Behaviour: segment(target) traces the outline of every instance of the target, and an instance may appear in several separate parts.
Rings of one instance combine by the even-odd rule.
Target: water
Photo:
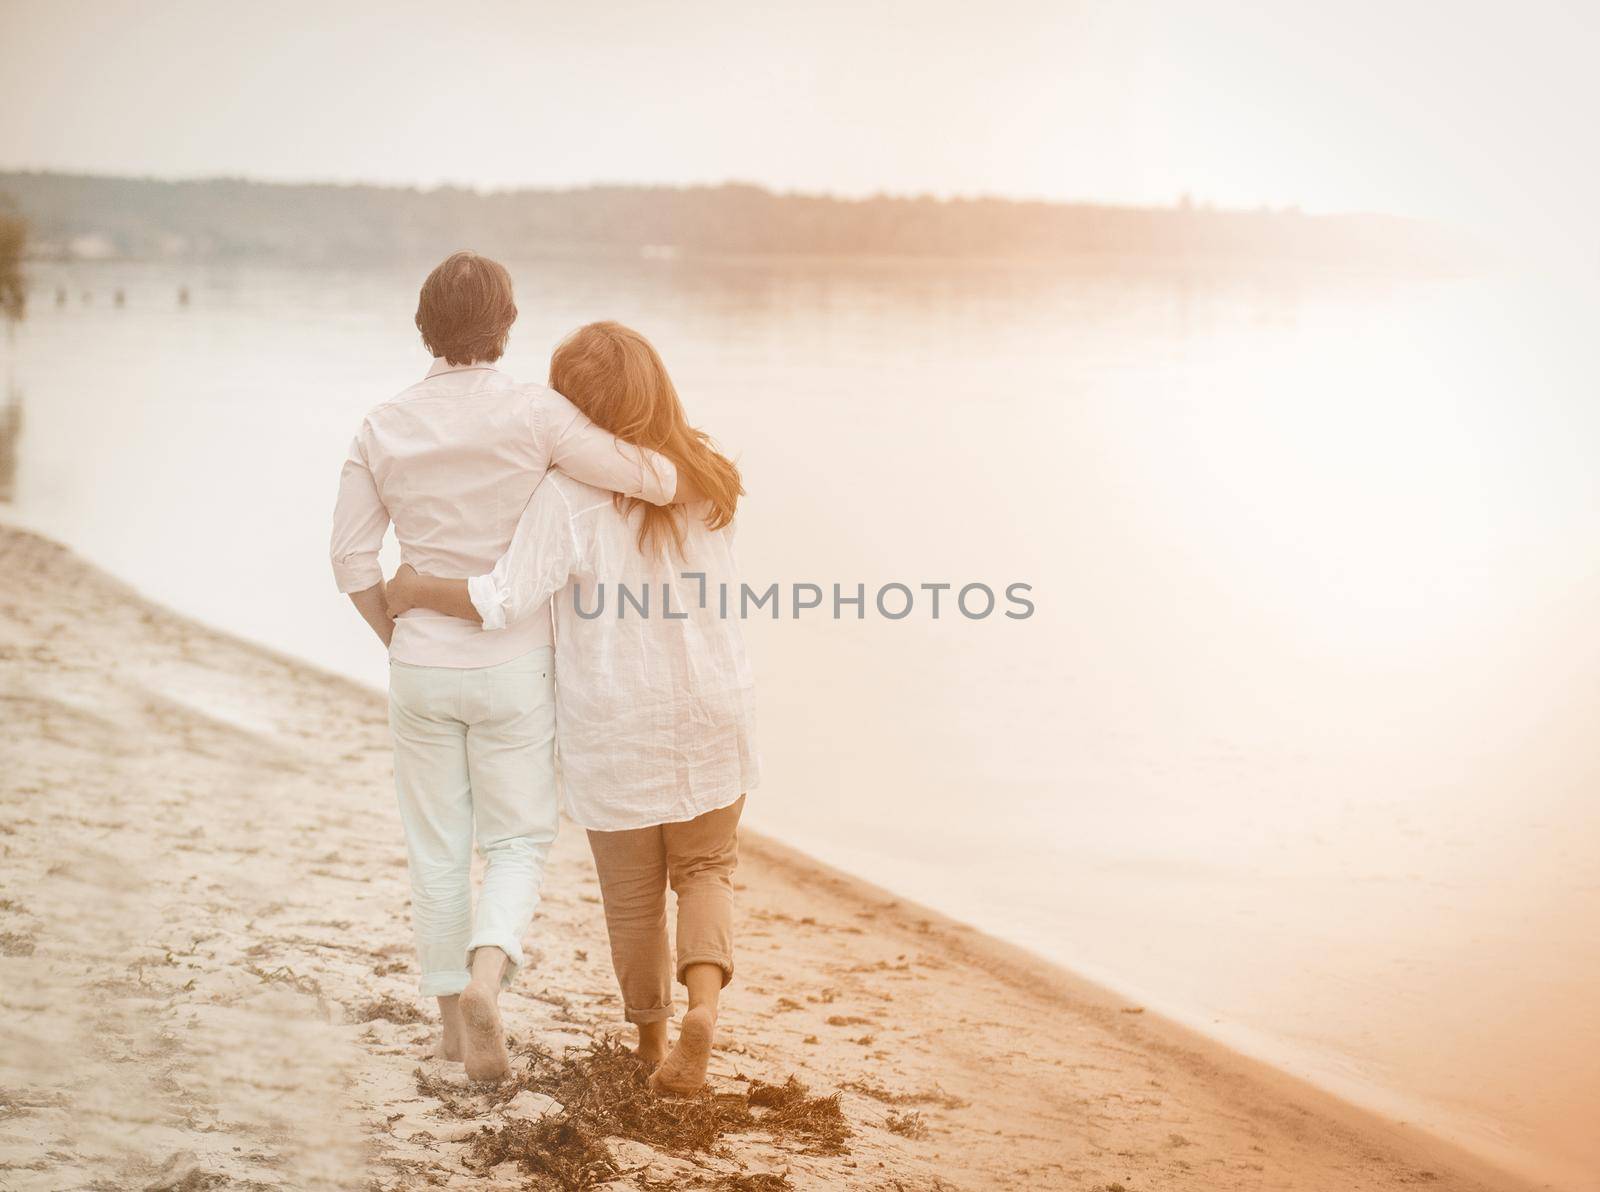
[[[522,312],[506,367],[534,379],[561,333],[590,318],[619,317],[655,338],[693,415],[741,459],[750,492],[739,541],[751,583],[1031,583],[1038,613],[1026,621],[961,616],[753,621],[767,786],[749,804],[752,823],[849,869],[1078,969],[1291,1070],[1571,1188],[1599,1188],[1600,1042],[1592,1009],[1600,992],[1600,746],[1600,488],[1594,295],[1516,281],[1186,275],[1131,267],[1074,274],[905,262],[524,262],[514,265]],[[383,272],[110,265],[36,266],[32,314],[6,351],[11,404],[0,420],[0,490],[12,519],[60,538],[157,599],[209,622],[378,685],[382,653],[332,586],[325,555],[338,462],[364,409],[419,377],[427,363],[409,323],[421,264]]]

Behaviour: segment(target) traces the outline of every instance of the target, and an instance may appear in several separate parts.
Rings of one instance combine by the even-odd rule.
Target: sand
[[[434,1006],[416,998],[403,847],[392,795],[384,700],[378,694],[159,609],[46,539],[0,527],[0,1017],[0,1187],[11,1189],[458,1188],[559,1186],[509,1160],[485,1167],[482,1156],[522,1139],[556,1139],[564,1124],[551,1071],[562,1054],[623,1033],[593,869],[581,831],[566,827],[556,847],[532,937],[532,965],[503,1003],[522,1081],[510,1102],[467,1084],[461,1067],[423,1058],[434,1032]],[[1520,1185],[1429,1138],[1344,1105],[1021,953],[747,832],[739,877],[738,962],[710,1069],[717,1100],[685,1107],[688,1117],[726,1111],[743,1125],[701,1150],[598,1138],[620,1188],[1112,1189],[1488,1189]],[[843,1134],[831,1141],[771,1124],[791,1075],[821,1098],[837,1094]],[[755,798],[784,798],[781,774]]]

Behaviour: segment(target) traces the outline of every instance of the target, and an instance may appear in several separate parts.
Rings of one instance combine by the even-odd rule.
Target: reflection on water
[[[14,382],[8,382],[5,402],[0,408],[0,503],[11,503],[15,495],[18,453],[22,430],[23,406],[22,396]]]
[[[932,262],[515,262],[521,316],[506,367],[537,378],[560,335],[590,318],[619,317],[652,335],[696,418],[739,456],[751,492],[740,528],[741,563],[750,583],[1032,583],[1039,612],[1027,622],[763,620],[748,627],[761,685],[765,786],[751,819],[835,862],[1067,963],[1316,1079],[1545,1171],[1599,1171],[1600,1043],[1590,1006],[1600,982],[1600,763],[1592,727],[1600,713],[1600,480],[1590,458],[1600,433],[1593,297],[1507,283],[1119,271],[1064,274]],[[426,365],[410,321],[422,263],[386,270],[305,273],[276,268],[40,267],[39,284],[98,300],[37,307],[17,338],[15,371],[29,398],[14,512],[183,611],[377,684],[384,667],[327,573],[325,538],[339,461],[364,409],[417,379]]]

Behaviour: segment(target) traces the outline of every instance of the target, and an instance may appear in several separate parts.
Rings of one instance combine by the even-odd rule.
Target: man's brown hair
[[[421,288],[415,321],[424,343],[431,353],[454,365],[497,361],[504,352],[510,327],[517,316],[511,277],[503,265],[468,250],[452,254],[431,272]]]

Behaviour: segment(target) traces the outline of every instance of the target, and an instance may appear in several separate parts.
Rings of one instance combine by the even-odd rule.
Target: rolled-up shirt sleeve
[[[622,441],[593,423],[567,399],[552,390],[541,388],[535,395],[533,406],[538,431],[548,446],[550,466],[557,467],[575,479],[594,486],[638,498],[658,506],[672,504],[677,486],[676,469],[672,462],[656,452]]]
[[[501,629],[541,607],[553,594],[564,587],[584,556],[568,501],[556,482],[547,479],[537,488],[520,518],[509,549],[499,558],[491,572],[468,578],[468,594],[481,618],[484,631]]]
[[[378,557],[391,518],[379,495],[359,434],[353,441],[341,471],[339,490],[334,512],[330,551],[333,573],[340,592],[353,593],[370,588],[383,580]]]

